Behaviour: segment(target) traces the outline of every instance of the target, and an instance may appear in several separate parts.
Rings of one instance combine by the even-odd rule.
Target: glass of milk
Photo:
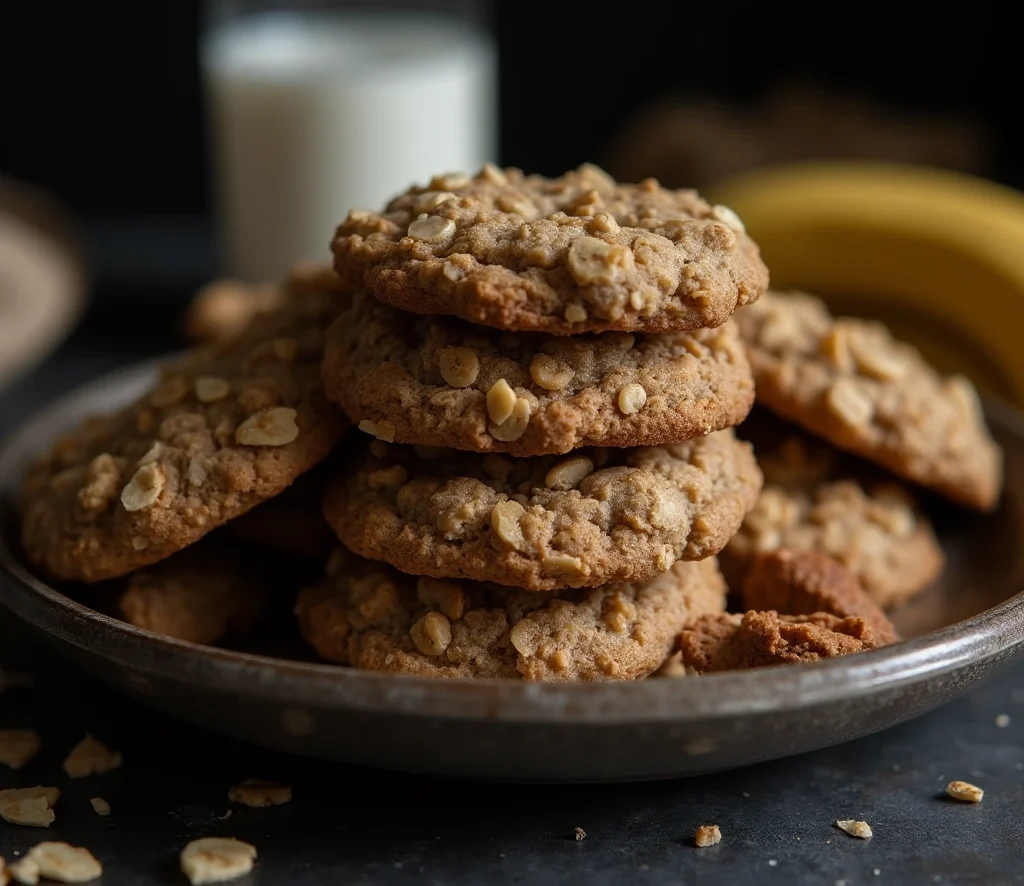
[[[471,16],[396,8],[383,0],[361,9],[345,3],[239,3],[214,5],[200,49],[209,121],[222,273],[253,283],[278,279],[296,262],[329,261],[329,245],[335,228],[351,208],[376,208],[407,187],[444,171],[472,171],[496,157],[497,97],[496,49],[490,35]]]

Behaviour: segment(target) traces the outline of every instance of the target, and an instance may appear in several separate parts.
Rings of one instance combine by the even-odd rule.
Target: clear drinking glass
[[[200,53],[208,113],[218,230],[224,274],[254,283],[278,278],[295,262],[327,261],[333,230],[351,208],[378,207],[396,193],[441,171],[470,171],[496,157],[497,85],[496,46],[486,26],[488,8],[481,3],[450,3],[238,2],[209,3]]]

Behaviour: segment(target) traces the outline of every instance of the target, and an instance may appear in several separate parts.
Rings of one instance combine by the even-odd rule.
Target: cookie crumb
[[[0,790],[0,817],[10,823],[38,827],[48,827],[56,819],[52,808],[61,793],[54,787],[35,786],[35,787]]]
[[[261,808],[286,804],[292,800],[292,791],[290,786],[278,783],[262,781],[255,779],[248,779],[229,790],[228,797],[231,802],[238,803],[255,808]]]
[[[9,878],[13,878],[15,882],[29,886],[37,886],[40,876],[38,867],[35,862],[27,858],[25,858],[9,866],[7,874],[0,868],[0,884],[8,884]]]
[[[995,724],[997,728],[1006,728],[1010,726],[1011,722],[1010,716],[1004,713],[1005,714],[999,714],[995,719]]]
[[[111,807],[108,801],[99,797],[94,797],[89,800],[92,806],[97,815],[104,817],[109,816],[111,812]]]
[[[40,735],[33,730],[13,730],[0,730],[0,765],[5,765],[14,770],[22,768],[36,756],[40,747]]]
[[[851,836],[860,839],[872,839],[873,833],[871,828],[866,821],[852,820],[837,820],[836,825],[842,830]]]
[[[716,823],[711,825],[703,825],[698,828],[695,835],[695,845],[700,848],[710,847],[716,845],[721,842],[722,836],[720,828]]]
[[[24,884],[37,884],[40,878],[66,883],[77,883],[88,882],[101,876],[103,871],[101,863],[86,849],[72,846],[63,842],[41,842],[32,848],[24,858],[16,864],[11,866],[11,873],[18,882]]]
[[[954,780],[949,783],[946,788],[946,793],[949,797],[962,802],[975,803],[979,803],[983,800],[984,793],[983,789],[961,780]]]
[[[580,827],[575,827],[574,830],[575,836],[575,840],[578,842],[586,839],[587,835],[586,831]]]
[[[181,870],[186,875],[193,886],[223,882],[244,876],[252,870],[257,853],[254,846],[233,838],[202,838],[190,842],[182,851],[180,857]]]
[[[778,865],[778,861],[775,859],[769,859],[767,863],[768,863],[769,866],[774,867]]]
[[[79,778],[107,773],[120,767],[123,761],[120,753],[112,750],[88,733],[70,753],[62,765],[69,778]]]
[[[870,627],[863,619],[856,617],[843,618],[824,612],[795,616],[780,616],[774,609],[762,612],[750,611],[745,614],[709,614],[694,620],[681,632],[679,643],[684,665],[700,673],[817,660],[869,650],[881,645]]]

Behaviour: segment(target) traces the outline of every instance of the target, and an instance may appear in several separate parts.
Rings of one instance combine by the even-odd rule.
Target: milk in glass
[[[224,273],[253,282],[280,278],[295,261],[329,261],[329,244],[335,227],[351,208],[380,207],[389,197],[442,171],[472,171],[496,156],[496,57],[490,38],[464,21],[405,13],[375,14],[320,11],[262,13],[227,22],[208,34],[201,49],[214,153],[215,188]]]

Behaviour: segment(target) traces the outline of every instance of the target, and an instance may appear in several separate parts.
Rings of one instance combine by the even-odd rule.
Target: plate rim
[[[694,723],[745,716],[789,713],[921,683],[955,672],[964,665],[998,664],[1024,653],[1024,590],[972,617],[914,639],[860,654],[811,663],[710,674],[692,678],[574,684],[497,679],[449,680],[360,670],[327,663],[298,661],[195,644],[160,635],[103,614],[67,596],[30,572],[22,561],[9,528],[18,525],[14,491],[31,442],[71,418],[71,403],[107,395],[113,409],[126,399],[124,393],[142,385],[168,357],[164,356],[116,369],[66,393],[35,411],[0,442],[0,602],[49,638],[96,656],[180,682],[193,682],[199,674],[215,674],[217,690],[266,697],[294,706],[346,709],[368,713],[417,715],[448,720],[472,720],[483,716],[511,724],[556,723],[568,718],[591,725]],[[1024,440],[1024,414],[1000,400],[984,397],[986,418]]]

